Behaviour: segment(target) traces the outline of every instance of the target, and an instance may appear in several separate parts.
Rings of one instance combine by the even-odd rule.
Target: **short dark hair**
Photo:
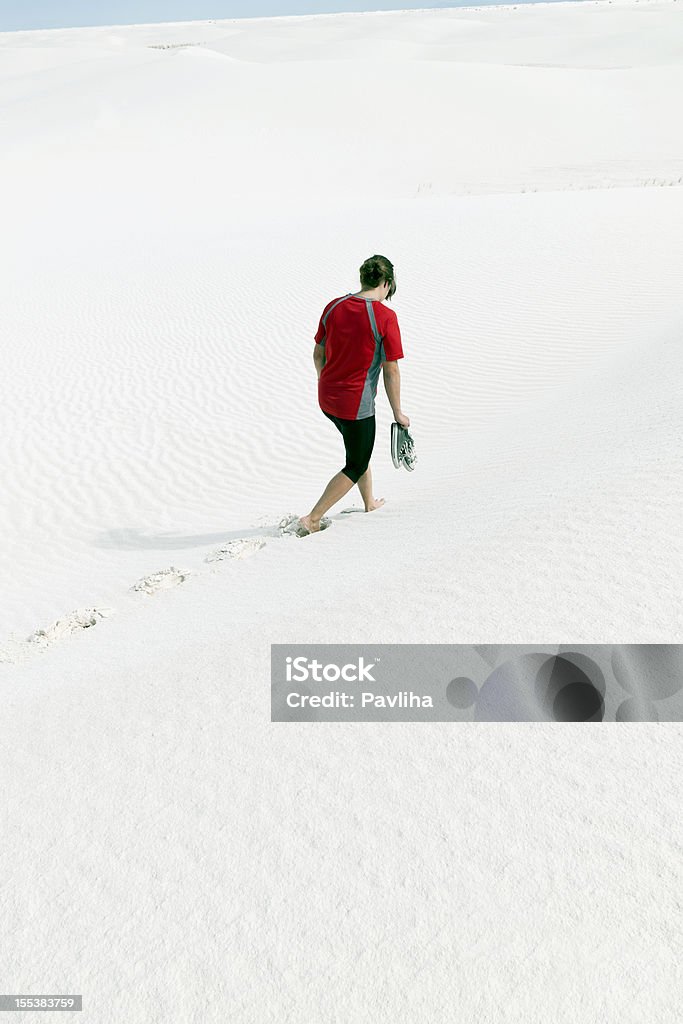
[[[390,287],[386,298],[390,300],[396,291],[396,284],[393,264],[384,256],[376,254],[366,259],[360,268],[360,280],[362,289],[378,287],[382,281],[386,281]]]

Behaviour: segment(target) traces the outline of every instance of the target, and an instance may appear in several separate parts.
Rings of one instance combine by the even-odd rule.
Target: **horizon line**
[[[638,3],[661,3],[663,0],[518,0],[503,2],[493,2],[468,3],[453,3],[448,6],[416,8],[403,8],[360,11],[337,11],[282,15],[271,15],[237,16],[222,18],[183,19],[170,21],[130,22],[121,23],[72,25],[19,29],[0,29],[0,35],[37,32],[50,32],[79,31],[85,29],[117,29],[150,27],[167,25],[214,24],[222,22],[265,20],[279,20],[299,18],[319,18],[345,16],[388,15],[399,13],[420,14],[435,12],[440,13],[452,10],[479,10],[483,8],[512,8],[522,6],[546,6],[573,5],[580,3],[602,4],[615,6],[628,5]],[[669,0],[672,4],[678,0]]]

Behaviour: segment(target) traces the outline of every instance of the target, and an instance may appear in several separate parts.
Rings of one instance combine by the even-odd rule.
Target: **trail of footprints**
[[[44,629],[38,629],[23,639],[13,637],[0,647],[0,664],[11,664],[21,662],[76,633],[94,626],[103,619],[115,614],[115,608],[77,608]],[[281,518],[276,526],[265,526],[261,535],[232,540],[211,552],[203,559],[207,564],[251,557],[266,546],[269,538],[301,538],[308,535],[299,525],[299,515],[288,513]],[[178,586],[190,576],[190,572],[171,566],[155,572],[138,580],[130,587],[131,591],[149,595]],[[321,521],[321,531],[331,526],[331,520],[324,516]]]

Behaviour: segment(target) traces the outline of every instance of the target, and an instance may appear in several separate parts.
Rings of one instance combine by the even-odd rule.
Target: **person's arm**
[[[326,361],[324,345],[316,343],[314,349],[313,357],[318,379],[324,366]]]
[[[383,377],[385,389],[391,406],[395,421],[404,426],[408,427],[410,423],[409,417],[403,413],[401,409],[400,388],[400,370],[398,365],[398,361],[388,361],[383,363]]]

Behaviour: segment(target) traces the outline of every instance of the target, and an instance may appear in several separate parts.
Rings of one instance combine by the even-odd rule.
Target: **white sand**
[[[2,581],[0,680],[4,697],[1,987],[7,992],[84,992],[84,1022],[537,1022],[674,1024],[680,980],[680,725],[272,725],[268,719],[271,642],[683,643],[681,514],[683,194],[681,3],[634,1],[357,14],[0,34],[0,295],[3,372],[0,378]],[[357,267],[377,251],[396,264],[404,399],[420,455],[415,474],[395,473],[389,457],[390,405],[380,393],[374,489],[388,504],[372,516],[341,516],[358,491],[331,510],[332,527],[306,540],[277,536],[283,514],[307,511],[340,463],[339,437],[317,408],[312,338],[325,302],[358,287]]]

